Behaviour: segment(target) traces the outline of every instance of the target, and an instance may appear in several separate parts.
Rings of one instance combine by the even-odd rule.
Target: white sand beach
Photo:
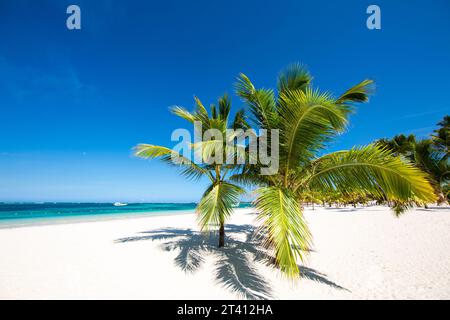
[[[400,218],[395,218],[386,207],[355,208],[349,207],[339,209],[309,208],[306,213],[314,238],[314,247],[306,264],[302,266],[302,278],[295,281],[286,280],[278,271],[264,264],[255,253],[255,247],[251,238],[255,216],[252,209],[238,209],[227,227],[227,246],[219,250],[216,246],[216,238],[210,239],[198,233],[194,215],[190,214],[80,223],[0,229],[0,299],[224,299],[263,298],[286,299],[450,299],[450,209],[446,208],[412,210]]]

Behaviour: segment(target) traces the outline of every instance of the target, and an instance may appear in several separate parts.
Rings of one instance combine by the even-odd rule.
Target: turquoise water
[[[111,219],[127,218],[186,213],[193,213],[196,205],[195,203],[130,203],[125,206],[115,206],[111,203],[15,203],[11,204],[5,203],[0,203],[0,228],[57,223],[78,222]],[[246,203],[240,203],[239,208],[248,207],[252,204]]]

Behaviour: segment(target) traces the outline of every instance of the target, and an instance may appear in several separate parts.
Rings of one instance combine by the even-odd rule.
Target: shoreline
[[[57,217],[57,216],[50,217],[28,218],[9,219],[1,220],[0,218],[0,230],[5,229],[11,229],[29,227],[37,227],[55,225],[77,224],[82,223],[98,222],[124,220],[135,219],[142,219],[154,217],[167,216],[190,215],[195,215],[195,209],[190,210],[166,210],[158,211],[136,212],[126,212],[98,214],[89,215],[87,214],[68,216]],[[309,211],[322,210],[324,215],[328,211],[334,214],[336,210],[341,213],[350,212],[360,209],[367,209],[371,208],[375,211],[388,210],[390,214],[391,209],[385,206],[376,205],[358,206],[355,208],[350,205],[339,207],[331,207],[319,205],[314,206],[309,205],[304,207],[305,211]],[[433,206],[429,206],[428,209],[417,207],[409,210],[411,211],[420,210],[448,210],[450,214],[450,205],[437,205]],[[245,207],[243,208],[236,208],[233,210],[254,210],[254,207]]]
[[[88,215],[80,215],[57,217],[29,218],[8,219],[0,220],[0,229],[11,229],[29,227],[35,227],[55,225],[75,224],[84,223],[110,221],[134,219],[146,218],[164,216],[171,216],[195,214],[195,210],[170,210],[166,211],[154,211],[134,213],[112,213]],[[19,223],[23,222],[23,224]]]

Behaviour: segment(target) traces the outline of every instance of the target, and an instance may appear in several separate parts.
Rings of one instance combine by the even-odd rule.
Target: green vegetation
[[[158,158],[170,165],[175,165],[181,169],[181,174],[189,178],[198,179],[205,176],[209,179],[211,183],[204,193],[197,207],[198,218],[199,224],[202,230],[219,228],[219,248],[225,245],[225,223],[232,213],[234,204],[239,203],[239,197],[244,191],[242,188],[230,182],[227,178],[239,167],[236,166],[217,163],[207,164],[198,164],[178,153],[176,153],[180,160],[177,164],[172,161],[172,155],[176,152],[166,147],[146,144],[139,144],[135,149],[135,155],[142,158]],[[195,97],[196,108],[192,113],[181,107],[175,107],[171,109],[172,113],[186,120],[192,124],[197,121],[202,124],[202,134],[209,129],[217,129],[225,136],[227,128],[240,129],[246,129],[248,125],[245,120],[243,111],[238,111],[231,123],[229,123],[231,104],[230,100],[226,95],[218,100],[218,106],[211,104],[210,115],[199,99]],[[225,148],[226,140],[217,141],[198,142],[198,147],[201,147],[203,154],[201,155],[203,159],[207,159],[215,150],[210,146],[216,142],[223,144],[223,151]]]
[[[429,139],[425,139],[419,140],[413,135],[406,136],[402,134],[396,136],[391,139],[381,139],[376,142],[379,145],[386,148],[391,151],[394,156],[401,156],[407,159],[428,174],[428,177],[431,181],[439,204],[449,200],[450,190],[450,174],[449,155],[450,133],[450,116],[446,115],[443,120],[438,123],[439,128],[432,133]]]
[[[241,74],[237,86],[237,94],[243,98],[251,111],[253,124],[260,128],[280,130],[280,168],[276,174],[268,176],[259,176],[257,165],[249,165],[244,168],[243,172],[232,177],[233,180],[259,186],[255,203],[258,213],[258,219],[262,223],[266,247],[272,252],[278,266],[289,276],[294,277],[300,272],[296,261],[302,260],[310,245],[311,236],[303,215],[302,204],[306,198],[313,194],[317,197],[334,193],[351,194],[360,192],[395,203],[396,211],[400,212],[413,203],[425,203],[435,200],[433,190],[424,173],[407,160],[391,154],[389,150],[374,144],[322,155],[320,153],[331,139],[346,129],[349,115],[353,110],[355,103],[367,102],[374,83],[370,80],[365,80],[349,89],[337,98],[312,86],[312,78],[308,71],[300,65],[293,65],[278,76],[277,94],[271,89],[256,89],[247,76]]]
[[[181,169],[183,175],[193,178],[208,177],[212,183],[203,195],[197,207],[201,229],[216,228],[220,229],[219,246],[224,246],[224,224],[231,214],[233,205],[244,191],[237,185],[257,186],[255,203],[261,227],[259,231],[268,254],[273,257],[274,262],[288,277],[296,277],[299,272],[298,261],[303,261],[312,241],[312,237],[303,214],[303,204],[308,203],[342,202],[355,203],[375,199],[390,203],[398,215],[409,206],[416,204],[422,205],[436,200],[435,191],[427,178],[431,172],[412,158],[403,156],[403,151],[393,152],[387,143],[376,143],[327,154],[323,152],[328,142],[347,129],[349,115],[353,112],[355,104],[367,102],[373,87],[372,80],[364,80],[337,97],[313,87],[311,74],[302,65],[294,65],[279,75],[277,89],[257,89],[246,75],[240,74],[236,88],[237,94],[243,99],[249,111],[252,127],[260,129],[278,129],[280,134],[279,153],[279,170],[272,175],[260,175],[262,163],[240,165],[206,164],[199,165],[179,155],[183,161],[175,165],[171,160],[172,149],[142,143],[135,148],[135,155],[145,158],[158,158]],[[228,121],[231,105],[227,97],[219,99],[219,107],[211,106],[211,115],[197,98],[195,112],[190,112],[178,106],[171,111],[189,122],[200,121],[204,130],[214,128],[224,133],[227,128],[249,128],[243,111],[238,112],[233,122]],[[224,146],[225,141],[212,140],[201,143],[204,160],[214,154],[213,147],[218,144]],[[437,131],[434,144],[448,149],[448,131]]]

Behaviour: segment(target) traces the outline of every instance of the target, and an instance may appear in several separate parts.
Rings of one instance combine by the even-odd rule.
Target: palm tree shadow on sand
[[[213,232],[209,233],[196,232],[191,229],[183,229],[167,228],[141,232],[143,235],[117,239],[115,243],[122,243],[147,240],[156,241],[162,241],[161,248],[166,251],[180,251],[175,258],[175,265],[186,272],[194,272],[202,265],[207,254],[211,254],[215,257],[214,268],[214,277],[218,283],[247,299],[268,299],[273,298],[269,282],[258,272],[255,263],[261,262],[269,265],[274,260],[261,249],[260,241],[255,235],[254,227],[250,225],[226,225],[226,247],[219,248],[216,246],[217,240],[217,234]],[[348,290],[331,281],[324,275],[311,268],[299,266],[302,278],[311,280],[342,290]]]

